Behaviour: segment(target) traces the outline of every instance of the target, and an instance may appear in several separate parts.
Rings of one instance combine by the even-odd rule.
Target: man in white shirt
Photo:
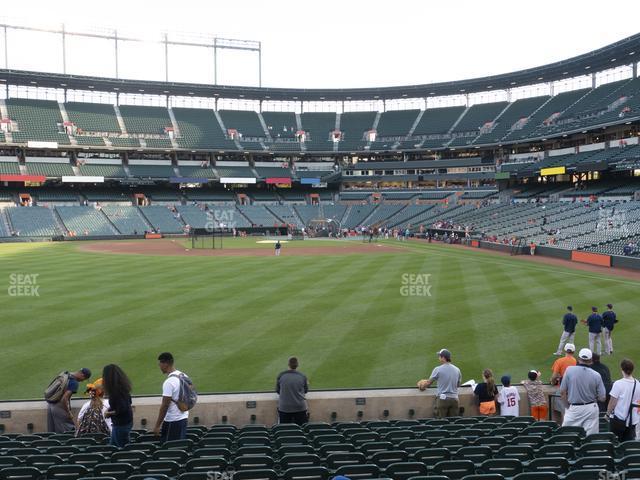
[[[611,390],[607,413],[610,419],[610,430],[615,433],[620,442],[634,440],[636,436],[636,427],[640,421],[640,416],[636,407],[632,406],[640,404],[640,382],[633,377],[634,364],[631,360],[623,359],[620,365],[623,374],[623,378],[615,382]]]
[[[178,371],[174,366],[174,359],[171,353],[165,352],[159,355],[158,360],[159,367],[163,374],[167,375],[167,379],[164,381],[162,389],[162,402],[154,430],[154,434],[161,437],[161,442],[184,439],[186,438],[187,426],[189,413],[178,408],[177,403],[179,399],[180,387],[179,375],[183,372]]]
[[[508,375],[503,375],[501,381],[503,386],[498,396],[498,401],[500,404],[500,416],[519,416],[519,405],[520,397],[517,388],[511,385],[511,377]]]

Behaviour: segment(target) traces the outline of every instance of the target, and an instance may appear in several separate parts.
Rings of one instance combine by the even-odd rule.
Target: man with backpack
[[[47,418],[48,431],[56,433],[65,433],[69,431],[75,430],[76,426],[75,420],[71,412],[70,403],[71,396],[77,392],[79,383],[91,378],[91,372],[87,367],[73,373],[65,371],[58,374],[46,389],[44,397],[48,405]]]
[[[161,437],[162,442],[185,439],[186,437],[189,412],[197,400],[197,395],[189,377],[174,367],[174,359],[171,353],[165,352],[159,355],[158,359],[160,371],[168,377],[163,383],[162,394],[162,402],[154,430],[154,434]]]

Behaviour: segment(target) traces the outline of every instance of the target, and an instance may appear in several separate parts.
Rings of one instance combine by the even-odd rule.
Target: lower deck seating
[[[146,231],[151,229],[136,206],[123,206],[106,204],[102,208],[103,212],[115,226],[121,234],[128,235],[141,235]]]
[[[85,206],[57,206],[55,208],[62,220],[65,226],[71,235],[78,236],[119,235],[118,231],[111,225],[103,212],[93,207]]]
[[[6,212],[9,217],[14,230],[18,236],[25,237],[29,236],[38,237],[51,237],[63,234],[57,225],[52,210],[45,207],[33,206],[31,207],[19,207],[7,208]]]
[[[156,231],[163,233],[183,233],[184,229],[184,225],[178,218],[176,213],[164,206],[148,206],[146,207],[141,207],[141,212]]]
[[[211,472],[234,470],[234,476],[246,480],[326,480],[338,475],[359,479],[389,478],[396,480],[431,478],[437,480],[458,480],[469,475],[485,475],[471,479],[500,480],[511,478],[522,480],[599,480],[608,474],[621,474],[629,478],[637,478],[640,471],[640,443],[636,441],[618,443],[614,435],[606,431],[608,422],[601,420],[601,433],[586,436],[580,427],[561,427],[550,421],[534,421],[533,417],[499,417],[457,417],[445,419],[393,420],[357,422],[309,423],[305,425],[281,424],[270,427],[254,424],[241,427],[223,423],[209,427],[198,425],[188,427],[186,439],[162,443],[146,430],[131,431],[131,443],[121,450],[108,444],[106,435],[94,434],[77,438],[70,434],[37,433],[29,435],[0,436],[0,478],[63,478],[100,477],[139,479],[146,478],[187,480],[208,478]]]

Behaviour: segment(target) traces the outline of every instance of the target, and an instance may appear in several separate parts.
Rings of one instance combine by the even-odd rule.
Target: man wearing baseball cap
[[[577,362],[574,356],[575,346],[573,343],[568,343],[564,346],[565,356],[560,358],[555,361],[552,367],[552,374],[550,382],[553,385],[560,385],[562,379],[565,373],[568,368],[577,364]],[[557,395],[552,396],[551,406],[556,419],[561,422],[566,408],[567,406],[565,401]]]
[[[437,416],[440,418],[459,416],[458,388],[461,383],[461,370],[451,363],[451,352],[446,349],[441,349],[437,354],[441,365],[435,368],[432,372],[428,380],[421,380],[418,384],[419,390],[424,390],[437,380],[437,398],[436,402]]]
[[[582,323],[588,325],[589,335],[589,349],[593,352],[595,352],[597,346],[597,353],[600,355],[602,352],[601,344],[601,340],[603,320],[598,311],[597,307],[593,306],[591,309],[592,311],[591,315],[585,320],[582,320]]]
[[[618,322],[615,312],[613,310],[613,305],[609,303],[607,306],[607,311],[603,312],[602,316],[603,330],[605,349],[605,354],[613,355],[612,330],[614,329],[614,325]]]
[[[60,433],[65,433],[76,428],[76,422],[71,412],[70,401],[73,394],[77,393],[79,383],[91,378],[91,371],[87,368],[83,368],[73,373],[64,372],[57,377],[52,384],[59,380],[61,389],[59,398],[49,399],[45,397],[48,409],[47,414],[47,424],[49,432]]]
[[[578,426],[583,427],[587,435],[599,432],[599,413],[598,402],[604,402],[606,397],[605,388],[600,375],[591,368],[592,358],[592,350],[583,347],[578,354],[578,365],[567,368],[560,385],[560,393],[562,398],[568,402],[568,407],[564,414],[563,426]]]
[[[561,356],[563,348],[567,343],[574,343],[575,333],[575,329],[578,322],[577,318],[573,312],[573,306],[567,306],[567,312],[564,316],[562,321],[563,325],[563,332],[557,349],[554,355]]]

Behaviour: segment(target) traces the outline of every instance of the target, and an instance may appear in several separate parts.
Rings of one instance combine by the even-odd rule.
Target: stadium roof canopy
[[[372,88],[326,89],[268,88],[196,84],[107,78],[4,69],[0,69],[0,84],[21,85],[34,87],[59,88],[140,94],[180,96],[214,97],[255,100],[304,101],[337,101],[412,98],[454,95],[501,90],[580,76],[637,62],[640,57],[640,33],[593,51],[561,61],[541,66],[509,73],[464,80],[418,85]]]

